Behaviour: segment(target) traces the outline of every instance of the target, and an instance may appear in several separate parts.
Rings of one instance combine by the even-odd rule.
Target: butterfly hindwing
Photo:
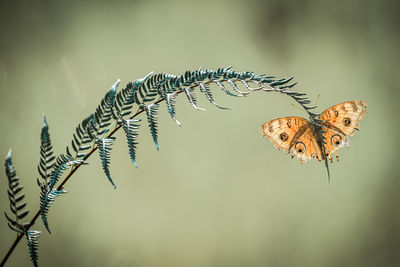
[[[290,149],[292,157],[296,157],[300,159],[301,163],[305,163],[306,162],[312,158],[316,158],[319,160],[323,159],[322,155],[320,146],[319,146],[316,138],[315,137],[311,127],[307,127],[306,131],[296,140],[293,140]]]
[[[324,127],[323,129],[324,133],[325,141],[325,145],[324,145],[327,156],[331,161],[332,157],[332,154],[335,154],[338,161],[339,158],[337,154],[337,151],[341,148],[346,146],[347,148],[349,145],[349,140],[347,137],[341,130],[333,128]]]

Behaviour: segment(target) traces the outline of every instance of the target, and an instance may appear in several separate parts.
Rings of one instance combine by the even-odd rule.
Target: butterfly
[[[367,111],[367,103],[363,101],[348,101],[333,106],[323,111],[319,117],[316,117],[321,121],[317,122],[322,126],[322,133],[325,145],[321,140],[314,124],[307,120],[301,117],[287,117],[275,119],[265,123],[261,127],[261,134],[271,140],[277,149],[287,151],[291,154],[292,158],[296,157],[300,159],[301,163],[306,162],[312,158],[316,158],[320,161],[325,160],[326,156],[332,163],[332,154],[335,154],[338,162],[339,158],[337,152],[341,147],[349,146],[349,141],[348,136],[352,136],[355,130],[359,130],[359,125]]]

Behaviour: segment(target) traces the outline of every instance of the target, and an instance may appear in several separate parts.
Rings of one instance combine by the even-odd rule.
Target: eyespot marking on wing
[[[342,120],[344,126],[348,127],[349,126],[352,124],[352,120],[350,118],[346,117]]]
[[[280,134],[279,138],[284,142],[288,140],[288,138],[289,138],[287,133],[285,132],[284,132]]]

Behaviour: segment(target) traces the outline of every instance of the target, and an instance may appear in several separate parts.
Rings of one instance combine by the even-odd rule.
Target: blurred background
[[[76,124],[93,111],[110,86],[119,78],[124,85],[152,71],[179,74],[199,67],[215,69],[232,65],[237,72],[247,70],[282,77],[295,76],[298,91],[306,92],[313,101],[319,93],[319,111],[347,100],[364,100],[369,104],[368,111],[359,131],[351,138],[351,147],[340,150],[341,162],[331,164],[332,179],[329,184],[323,164],[314,161],[303,166],[260,136],[259,126],[269,120],[284,116],[306,116],[291,105],[293,101],[284,95],[255,92],[244,98],[232,98],[214,88],[216,103],[232,108],[228,111],[216,109],[198,93],[199,105],[207,109],[204,113],[192,109],[184,96],[178,97],[176,109],[181,128],[172,121],[163,103],[160,108],[159,125],[160,152],[156,151],[145,121],[140,130],[137,154],[138,170],[131,165],[124,136],[120,132],[112,153],[111,172],[118,189],[112,188],[101,169],[97,154],[91,157],[88,165],[78,171],[66,185],[67,194],[57,199],[48,215],[52,235],[48,235],[39,219],[33,229],[42,230],[39,249],[39,266],[400,266],[400,180],[396,156],[398,147],[399,52],[400,24],[398,1],[351,0],[325,1],[310,0],[222,1],[3,1],[0,5],[0,108],[1,130],[0,153],[5,156],[9,148],[14,148],[13,160],[21,180],[32,216],[38,208],[39,189],[36,185],[42,115],[46,113],[55,152],[62,153],[71,140]],[[8,261],[7,266],[32,266],[24,239]],[[0,258],[4,256],[16,235],[8,229],[4,216],[0,216]],[[6,174],[1,170],[0,189],[0,211],[8,211]]]

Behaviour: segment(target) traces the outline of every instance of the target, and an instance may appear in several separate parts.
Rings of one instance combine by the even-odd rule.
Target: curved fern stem
[[[87,160],[98,148],[103,168],[110,182],[115,186],[108,171],[110,146],[114,139],[113,135],[125,124],[119,122],[113,130],[109,128],[111,118],[121,118],[131,113],[127,108],[135,103],[139,106],[137,111],[128,119],[132,120],[142,113],[146,113],[153,139],[158,150],[157,131],[157,110],[159,102],[166,101],[169,114],[179,124],[175,117],[174,101],[176,96],[183,92],[187,95],[189,102],[194,108],[198,109],[193,91],[197,87],[205,95],[209,102],[222,109],[228,109],[215,104],[209,85],[214,83],[223,91],[232,96],[245,96],[249,92],[242,92],[236,87],[236,82],[241,82],[248,91],[262,90],[266,92],[276,92],[288,95],[301,105],[310,116],[310,120],[320,137],[320,143],[325,153],[322,128],[317,114],[310,111],[315,107],[307,106],[310,102],[305,94],[289,91],[296,83],[288,84],[292,78],[277,79],[273,77],[262,75],[256,75],[252,72],[233,72],[229,67],[216,70],[203,70],[187,71],[184,75],[178,76],[163,73],[155,74],[151,73],[142,79],[122,90],[120,95],[115,92],[120,80],[118,80],[102,100],[95,113],[86,118],[77,128],[72,143],[73,150],[77,153],[77,159],[72,157],[67,163],[59,159],[57,161],[60,171],[66,170],[67,166],[72,168],[54,190],[59,177],[57,170],[53,172],[48,187],[58,193],[54,197],[59,195],[70,178]],[[25,227],[26,231],[18,235],[0,264],[0,267],[3,266],[23,236],[35,223],[41,212],[40,208]],[[136,144],[134,138],[131,138],[131,145],[128,144],[132,161],[136,167],[134,148]],[[236,93],[231,93],[223,84],[227,82]],[[98,140],[94,145],[87,145],[93,140]],[[35,264],[35,254],[31,254],[32,260]],[[80,153],[84,150],[90,150],[88,153]],[[99,135],[107,133],[103,139]],[[105,140],[111,143],[105,145]],[[66,157],[70,156],[68,151]]]

